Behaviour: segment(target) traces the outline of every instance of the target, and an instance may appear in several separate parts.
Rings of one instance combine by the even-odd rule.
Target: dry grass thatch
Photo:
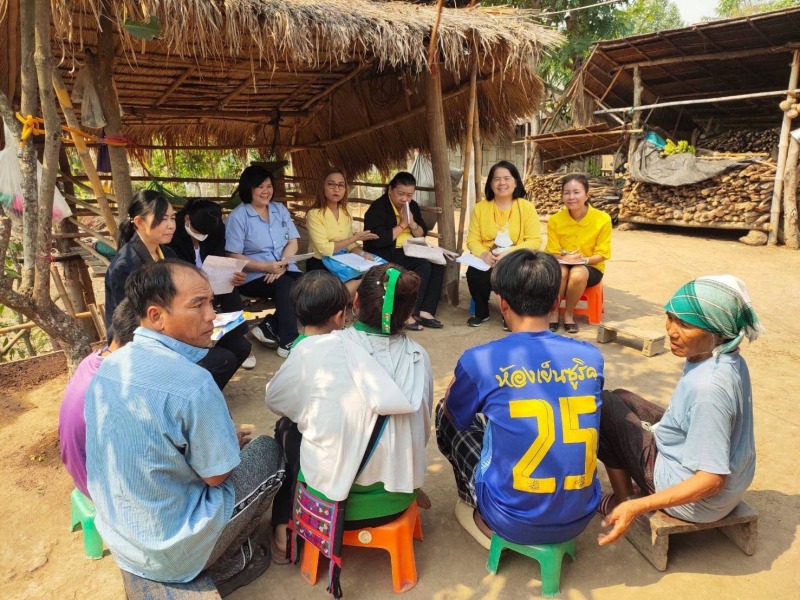
[[[355,174],[375,164],[384,171],[414,148],[427,149],[429,145],[424,109],[423,71],[427,69],[427,45],[436,13],[434,6],[360,0],[109,0],[118,41],[114,78],[125,116],[126,134],[137,143],[163,142],[170,145],[254,145],[291,151],[296,174],[316,176],[330,164],[340,164]],[[496,7],[484,9],[444,9],[436,38],[443,86],[448,142],[457,143],[464,129],[470,63],[475,56],[479,62],[479,102],[482,132],[487,140],[510,133],[516,120],[534,111],[544,89],[535,72],[541,54],[560,40],[558,33],[531,22],[528,12]],[[96,43],[102,0],[54,0],[54,37],[68,87],[83,59],[83,49]],[[124,30],[125,19],[143,22],[154,16],[162,24],[160,38],[144,43]]]

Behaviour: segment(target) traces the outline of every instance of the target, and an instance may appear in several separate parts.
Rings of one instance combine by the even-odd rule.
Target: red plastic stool
[[[584,315],[588,317],[588,322],[593,325],[601,324],[604,311],[604,299],[602,282],[594,286],[586,288],[577,305],[574,312],[575,315]],[[563,313],[565,308],[563,299],[559,310]],[[585,307],[581,306],[585,303]]]
[[[391,560],[393,591],[397,593],[403,593],[413,588],[418,581],[412,540],[424,540],[416,502],[413,503],[402,515],[392,522],[382,526],[344,532],[343,542],[345,546],[380,548],[389,552]],[[318,570],[319,550],[307,542],[303,547],[303,553],[300,567],[303,578],[312,586],[316,583]]]

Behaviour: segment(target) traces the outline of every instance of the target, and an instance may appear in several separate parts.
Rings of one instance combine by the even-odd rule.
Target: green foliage
[[[665,2],[658,0],[635,0],[632,4],[619,12],[619,18],[625,31],[624,35],[628,36],[655,32],[685,27],[685,23],[682,19],[677,5],[669,0]]]
[[[717,18],[733,18],[749,16],[755,14],[799,6],[800,6],[800,0],[719,0],[718,4],[715,10]]]
[[[252,152],[241,156],[229,151],[178,151],[168,154],[162,151],[154,151],[146,164],[151,173],[157,177],[206,178],[238,178],[242,170],[253,160],[257,160],[257,155]],[[200,193],[199,188],[183,183],[167,183],[161,184],[174,195],[185,197],[216,195],[229,195],[235,186],[234,184],[222,184],[212,193]],[[150,187],[147,183],[139,187]]]

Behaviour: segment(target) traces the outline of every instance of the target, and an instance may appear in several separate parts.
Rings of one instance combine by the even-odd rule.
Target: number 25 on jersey
[[[537,420],[538,434],[526,452],[513,468],[513,486],[516,490],[532,493],[555,493],[557,485],[555,477],[536,478],[531,476],[556,441],[555,420],[552,406],[544,400],[537,399],[509,401],[510,417],[515,418],[533,418]],[[598,432],[594,427],[581,428],[579,424],[580,415],[593,413],[597,410],[594,396],[559,397],[563,444],[583,443],[585,447],[584,473],[565,476],[563,486],[565,490],[577,490],[585,488],[592,483],[596,467],[596,451],[598,439]]]

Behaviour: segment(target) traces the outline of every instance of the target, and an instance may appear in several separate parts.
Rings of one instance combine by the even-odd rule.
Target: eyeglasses
[[[339,183],[329,182],[325,184],[327,188],[332,189],[338,190],[342,190],[346,189],[347,185],[343,183]]]

